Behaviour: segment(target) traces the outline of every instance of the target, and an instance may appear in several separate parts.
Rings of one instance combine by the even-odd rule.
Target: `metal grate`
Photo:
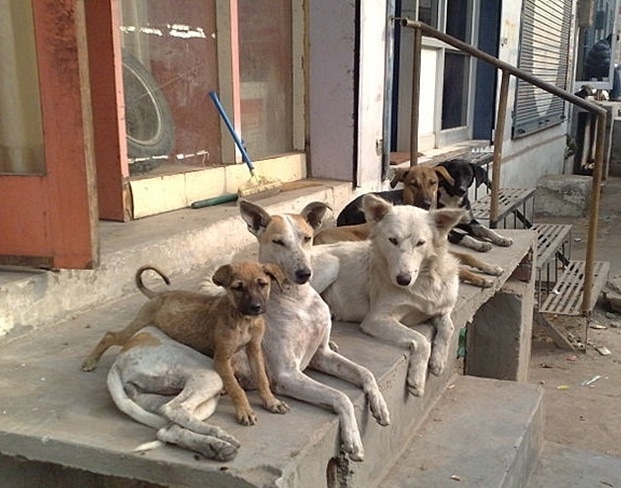
[[[539,311],[543,313],[550,313],[575,316],[581,314],[582,299],[585,268],[585,261],[571,261],[563,274],[552,291],[547,297]],[[591,303],[588,304],[589,310],[593,309],[601,291],[606,283],[610,267],[610,262],[594,262],[594,276],[592,287]]]
[[[535,188],[529,188],[525,189],[517,188],[501,188],[499,195],[499,207],[497,220],[499,221],[506,217],[512,212],[525,204],[525,202],[534,196]],[[489,210],[491,202],[491,193],[488,193],[473,203],[472,208],[475,218],[482,220],[489,220]]]
[[[555,256],[557,251],[562,248],[564,244],[568,242],[572,226],[569,224],[558,224],[538,223],[533,225],[532,230],[535,230],[537,234],[537,255],[536,264],[537,268],[541,268],[551,260]]]

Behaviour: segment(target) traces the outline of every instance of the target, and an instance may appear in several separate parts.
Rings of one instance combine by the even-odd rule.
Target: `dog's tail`
[[[199,284],[198,289],[199,292],[210,296],[222,296],[226,295],[226,290],[213,282],[213,277],[217,269],[221,267],[222,265],[230,263],[233,257],[233,252],[228,255],[220,255],[211,257],[205,266],[204,277]]]
[[[110,370],[107,377],[107,383],[108,389],[115,404],[120,410],[136,421],[145,425],[158,429],[168,424],[168,421],[163,417],[146,410],[129,398],[124,388],[118,369],[113,365]]]
[[[157,295],[157,293],[147,288],[144,284],[142,279],[142,275],[145,271],[149,270],[153,271],[159,275],[167,285],[170,285],[170,281],[168,277],[162,272],[158,269],[150,265],[146,265],[139,268],[136,273],[135,277],[135,281],[136,285],[140,292],[144,294],[147,298],[151,299]]]

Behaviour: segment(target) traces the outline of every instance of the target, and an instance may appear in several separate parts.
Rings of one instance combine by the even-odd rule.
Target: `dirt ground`
[[[541,385],[545,390],[545,439],[574,447],[591,449],[604,453],[621,457],[621,361],[621,314],[611,312],[607,301],[602,297],[594,311],[588,331],[585,317],[548,317],[557,329],[565,333],[571,333],[584,340],[586,331],[588,340],[586,351],[567,351],[558,348],[542,328],[534,326],[532,355],[528,381]],[[609,280],[621,282],[621,177],[610,177],[603,186],[596,252],[596,260],[609,261],[611,265]],[[584,260],[586,245],[588,223],[586,219],[555,219],[554,222],[573,223],[571,258]],[[598,345],[603,345],[610,351],[610,355],[603,355],[594,348]]]

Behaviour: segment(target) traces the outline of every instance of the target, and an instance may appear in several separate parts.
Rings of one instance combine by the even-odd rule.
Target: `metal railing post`
[[[499,100],[494,137],[494,148],[492,166],[492,181],[490,211],[490,227],[495,228],[497,224],[499,209],[499,200],[501,173],[502,156],[508,95],[510,73],[503,70],[502,75]]]
[[[419,121],[420,95],[421,54],[422,46],[422,32],[418,29],[414,29],[413,61],[412,80],[411,120],[410,133],[410,166],[416,166],[418,163],[418,143]]]
[[[589,221],[586,253],[585,262],[585,273],[583,289],[583,295],[581,309],[583,314],[590,312],[590,304],[592,297],[592,286],[594,271],[595,247],[598,225],[603,163],[606,127],[607,121],[607,111],[597,115],[597,131],[596,142],[595,163],[593,168],[591,197],[589,209]]]

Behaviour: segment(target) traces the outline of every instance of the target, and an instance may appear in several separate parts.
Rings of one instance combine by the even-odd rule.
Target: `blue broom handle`
[[[244,161],[250,170],[250,171],[254,171],[254,166],[245,148],[243,143],[234,128],[219,99],[217,94],[213,91],[210,91],[209,94],[224,121],[226,126],[234,140],[234,141],[241,153]]]

